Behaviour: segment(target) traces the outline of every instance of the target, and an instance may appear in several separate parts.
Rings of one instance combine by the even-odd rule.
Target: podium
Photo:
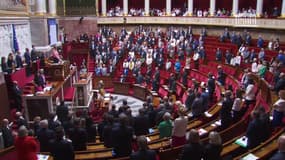
[[[64,99],[64,89],[71,86],[76,78],[77,74],[76,76],[77,71],[76,70],[72,70],[69,75],[66,76],[64,80],[60,81],[52,81],[48,82],[46,88],[42,91],[30,94],[26,94],[22,95],[23,105],[25,109],[25,116],[28,121],[33,119],[36,116],[41,116],[44,120],[44,118],[48,118],[49,113],[51,113],[55,112],[55,109],[58,104],[56,103],[58,103]]]
[[[76,91],[75,98],[76,96],[75,101],[74,108],[89,108],[90,104],[92,101],[93,96],[92,87],[92,79],[93,73],[90,72],[83,76],[81,76],[81,78],[78,82],[74,83],[74,86]]]
[[[144,101],[145,101],[147,96],[148,92],[146,88],[147,87],[142,86],[138,84],[134,84],[133,86],[133,90],[134,94],[133,96]]]
[[[48,77],[50,81],[61,81],[65,79],[70,73],[70,68],[69,70],[70,62],[68,61],[63,61],[63,63],[50,63],[46,64],[45,69],[45,73],[47,77]]]

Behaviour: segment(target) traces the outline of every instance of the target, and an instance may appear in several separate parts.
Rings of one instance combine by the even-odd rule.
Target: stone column
[[[285,18],[285,0],[282,0],[282,6],[281,13],[281,17]]]
[[[95,6],[96,12],[96,16],[100,16],[99,13],[99,0],[95,0]]]
[[[171,15],[171,0],[166,0],[166,15],[169,16]]]
[[[36,12],[35,10],[36,15],[42,15],[46,14],[47,10],[46,12],[46,0],[36,0]]]
[[[123,15],[126,16],[128,15],[128,0],[123,0]]]
[[[257,0],[256,11],[256,16],[259,17],[263,14],[263,0]]]
[[[188,0],[188,15],[191,16],[193,15],[193,0]]]
[[[214,16],[216,8],[216,0],[210,0],[210,16]]]
[[[144,1],[145,9],[145,15],[148,16],[149,16],[150,0],[146,0]]]
[[[102,9],[101,7],[102,11],[102,16],[106,16],[107,14],[107,1],[106,0],[102,0],[101,3],[102,7],[101,5]]]
[[[49,0],[49,4],[48,2],[49,6],[49,14],[53,16],[55,16],[57,11],[56,9],[57,5],[56,4],[56,0]]]
[[[238,12],[238,6],[239,0],[233,0],[232,12],[232,16],[236,16]]]

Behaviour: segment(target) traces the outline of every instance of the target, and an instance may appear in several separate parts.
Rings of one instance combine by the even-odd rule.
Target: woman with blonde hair
[[[186,133],[188,121],[188,117],[186,115],[186,109],[183,105],[179,105],[179,108],[178,113],[179,117],[174,120],[173,128],[172,133],[172,145],[173,147],[183,145],[186,143]]]
[[[222,147],[222,142],[221,137],[219,133],[215,131],[211,131],[213,132],[210,132],[209,137],[209,144],[206,145],[205,148],[204,160],[220,160],[222,159],[220,153],[221,155]]]
[[[188,159],[195,160],[201,160],[203,156],[204,152],[204,148],[202,144],[200,143],[200,139],[199,132],[195,129],[191,129],[189,133],[189,135],[188,144],[184,145],[183,150],[181,154],[180,160],[190,160]]]

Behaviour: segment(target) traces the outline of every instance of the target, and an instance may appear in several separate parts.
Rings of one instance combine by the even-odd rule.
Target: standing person
[[[255,110],[254,110],[251,115],[252,119],[247,128],[246,135],[247,139],[248,137],[247,144],[247,148],[250,149],[251,149],[257,146],[263,141],[264,135],[266,133],[268,133],[265,129],[263,125],[264,124],[261,120],[259,111]]]
[[[212,103],[213,100],[213,98],[215,91],[215,80],[212,73],[210,72],[209,71],[208,76],[207,87],[209,95],[209,99]]]
[[[78,118],[77,117],[74,121],[74,127],[72,128],[70,128],[69,133],[69,138],[71,139],[72,143],[73,146],[75,151],[82,151],[86,150],[87,136],[87,134],[86,129],[81,126],[80,119]]]
[[[170,137],[172,133],[172,128],[173,128],[171,120],[171,114],[169,112],[165,112],[163,116],[163,121],[159,123],[158,127],[159,133],[159,138]]]
[[[179,107],[178,113],[179,117],[174,120],[173,128],[172,133],[172,146],[177,146],[184,145],[186,142],[186,132],[188,121],[188,117],[186,115],[186,108],[182,106]]]
[[[49,145],[49,141],[54,139],[55,138],[55,134],[54,131],[49,129],[48,126],[48,120],[45,119],[45,120],[40,121],[40,128],[36,133],[37,139],[39,140],[40,144],[40,151],[43,152],[49,152],[50,150]]]
[[[145,136],[140,136],[137,138],[137,142],[139,149],[138,151],[131,154],[130,157],[131,160],[156,160],[156,152],[154,150],[150,150],[148,147],[147,142],[147,140]]]
[[[236,96],[234,100],[232,108],[233,114],[233,122],[237,122],[241,117],[243,113],[242,106],[243,105],[242,100],[242,91],[239,89],[237,89],[236,92]]]
[[[31,57],[31,61],[33,62],[37,60],[38,58],[35,48],[34,44],[33,46],[32,44]]]
[[[28,131],[26,127],[25,126],[21,126],[18,131],[18,135],[15,140],[15,147],[18,159],[25,160],[37,160],[37,154],[39,146],[34,137],[28,136]]]
[[[119,122],[121,122],[113,128],[111,132],[112,138],[112,144],[114,151],[115,157],[121,157],[128,156],[131,154],[132,150],[132,143],[133,135],[134,131],[132,127],[128,125],[128,119],[126,115],[122,114],[121,114],[119,118]]]
[[[20,110],[21,112],[22,106],[22,91],[18,85],[18,82],[17,81],[13,81],[13,90],[14,96],[15,106],[19,112]]]
[[[231,111],[233,105],[233,101],[231,97],[231,91],[227,90],[229,91],[226,91],[224,99],[222,103],[222,107],[220,111],[221,127],[224,129],[230,126],[232,120]]]
[[[51,151],[50,149],[51,156],[52,156],[54,160],[74,160],[75,156],[72,144],[70,141],[64,138],[65,132],[64,134],[64,130],[62,127],[58,127],[55,129],[55,133],[56,137],[55,139],[50,141],[50,145]]]
[[[23,63],[21,55],[22,54],[18,51],[17,50],[15,59],[16,63],[16,68],[23,68]]]
[[[150,125],[149,124],[148,118],[146,114],[145,116],[145,109],[141,108],[140,108],[138,112],[139,112],[139,115],[134,118],[134,127],[135,135],[137,136],[146,135],[150,132],[148,130]]]
[[[220,154],[221,154],[223,146],[222,145],[222,140],[218,132],[212,131],[211,133],[210,131],[209,138],[209,145],[208,143],[205,147],[205,153],[203,159],[204,160],[222,160],[222,158]]]
[[[285,110],[285,90],[281,90],[280,92],[279,90],[278,96],[279,94],[279,98],[273,105],[273,116],[272,125],[275,126],[281,126],[283,124],[282,121],[282,120],[284,116]]]
[[[284,160],[285,158],[285,136],[284,134],[280,136],[278,140],[278,149],[277,153],[273,154],[275,155],[269,160]]]
[[[191,129],[189,133],[189,135],[188,144],[184,145],[183,150],[181,155],[180,160],[189,160],[189,159],[191,156],[191,160],[201,160],[203,156],[204,152],[204,148],[200,142],[200,138],[199,133],[197,130],[193,129]]]
[[[248,80],[248,84],[245,91],[245,96],[244,94],[245,98],[245,104],[248,109],[249,105],[254,104],[255,102],[255,96],[256,98],[255,93],[254,83],[253,79],[249,78]]]
[[[12,134],[12,131],[9,126],[9,120],[7,119],[3,119],[2,123],[2,127],[0,131],[2,132],[2,134],[4,142],[4,148],[6,148],[12,146],[14,143],[14,138]]]

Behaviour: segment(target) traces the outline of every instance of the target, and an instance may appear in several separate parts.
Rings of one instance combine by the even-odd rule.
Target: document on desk
[[[249,154],[242,158],[240,159],[243,160],[255,160],[260,159],[258,157],[251,153],[249,153]]]
[[[49,156],[50,155],[37,154],[37,156],[38,160],[48,160]]]
[[[240,138],[235,141],[235,143],[245,148],[247,147],[247,142],[248,138],[245,136],[244,136]]]

